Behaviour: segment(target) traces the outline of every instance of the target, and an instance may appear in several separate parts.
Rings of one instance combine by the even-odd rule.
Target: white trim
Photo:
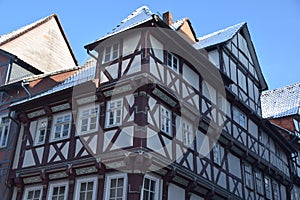
[[[183,145],[190,147],[193,143],[194,133],[193,135],[194,131],[193,124],[185,118],[183,116],[181,119],[181,124],[182,128],[181,126],[182,141]]]
[[[172,112],[170,110],[165,108],[165,106],[161,105],[160,106],[160,130],[165,133],[171,136],[172,136]]]
[[[98,181],[97,177],[87,177],[83,178],[78,178],[76,181],[75,189],[74,192],[75,192],[74,197],[75,200],[79,200],[80,194],[80,189],[81,183],[88,182],[93,182],[93,193],[92,200],[96,200],[97,194]]]
[[[47,134],[48,123],[48,119],[46,118],[41,118],[37,120],[37,124],[35,136],[34,143],[34,145],[40,145],[45,143],[46,134]],[[40,136],[40,130],[42,130],[45,129],[44,137],[42,142],[40,142],[38,141]],[[46,127],[42,127],[42,123],[45,122],[46,122]]]
[[[156,200],[160,199],[160,179],[156,177],[152,176],[148,174],[145,174],[143,181],[141,192],[141,196],[140,194],[141,200],[145,199],[144,198],[143,196],[144,194],[144,186],[145,180],[146,178],[152,181],[155,181],[155,193],[154,200]]]
[[[50,183],[49,189],[48,192],[48,198],[46,199],[51,200],[52,200],[53,191],[54,187],[58,187],[65,186],[64,196],[64,200],[67,200],[68,198],[68,192],[69,194],[68,190],[69,182],[67,181],[61,181],[63,182],[58,182]]]
[[[50,141],[52,142],[53,141],[57,141],[68,138],[70,136],[70,132],[72,123],[72,115],[70,111],[66,111],[68,112],[64,112],[58,113],[53,116],[51,135]],[[63,137],[64,136],[56,138],[53,136],[55,136],[56,122],[56,120],[60,117],[61,117],[65,118],[64,117],[68,115],[70,115],[70,121],[68,122],[69,127],[67,135]],[[61,133],[62,135],[63,128],[61,129]],[[67,124],[68,123],[63,123],[63,124]]]
[[[28,193],[31,191],[33,191],[40,190],[40,194],[39,199],[40,200],[42,199],[43,187],[41,186],[31,186],[29,187],[25,187],[25,190],[24,195],[22,199],[25,200],[27,200]]]
[[[106,114],[105,127],[108,128],[112,127],[119,126],[122,124],[123,118],[123,100],[122,98],[120,99],[114,99],[110,101],[107,101],[106,106]],[[114,123],[110,124],[110,114],[112,110],[113,112],[113,122]],[[113,104],[115,104],[115,107],[113,108],[111,108],[112,103]],[[117,106],[118,102],[121,102],[121,105],[119,106]],[[117,115],[118,111],[120,111],[120,116]],[[117,118],[119,118],[119,123],[117,119]]]
[[[103,52],[103,56],[102,63],[107,63],[116,59],[118,59],[119,55],[119,52],[120,46],[118,42],[115,43],[109,46],[104,47]],[[113,56],[114,52],[114,46],[117,45],[117,50],[116,48],[117,56],[115,57]],[[109,56],[108,60],[107,58],[106,60],[106,56]],[[109,52],[107,52],[108,50],[109,47]]]
[[[0,116],[0,127],[1,131],[0,138],[0,148],[4,148],[7,147],[8,140],[10,131],[11,121],[7,115],[4,115]],[[6,132],[7,130],[5,141],[5,142],[2,146],[3,141],[1,140],[3,140],[3,136],[5,132],[6,127],[5,129],[6,126],[7,128]],[[4,118],[8,118],[8,122],[4,124],[2,124],[3,117]],[[3,131],[4,129],[4,133]]]
[[[174,53],[167,52],[167,62],[166,62],[168,67],[177,73],[179,72],[179,61],[178,57],[173,54]],[[169,56],[171,56],[171,61],[169,58]],[[174,67],[175,65],[176,63],[176,68]],[[170,64],[169,61],[169,59],[170,60]]]
[[[126,195],[127,197],[127,184],[128,186],[127,179],[127,174],[125,173],[119,173],[117,174],[107,174],[106,176],[105,191],[104,189],[105,193],[105,200],[109,200],[110,198],[109,199],[110,194],[111,182],[112,179],[124,178],[123,187],[124,185],[123,189],[122,200],[126,200],[127,199]]]
[[[99,104],[90,104],[86,105],[79,107],[78,111],[77,120],[77,132],[76,130],[77,135],[81,135],[90,133],[98,131],[99,125],[100,108]],[[88,109],[89,115],[84,119],[87,119],[87,129],[88,130],[84,131],[81,130],[82,126],[83,111],[87,111]],[[90,126],[91,124],[91,118],[95,116],[91,114],[91,110],[93,109],[97,109],[96,116],[96,122],[94,130],[93,128],[92,130]]]

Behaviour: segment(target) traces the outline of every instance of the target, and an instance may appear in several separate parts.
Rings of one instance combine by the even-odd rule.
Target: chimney
[[[167,11],[168,12],[163,13],[163,20],[165,23],[169,25],[173,24],[173,16],[171,12]]]

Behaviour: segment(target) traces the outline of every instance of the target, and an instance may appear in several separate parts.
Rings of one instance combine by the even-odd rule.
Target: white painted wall
[[[130,37],[124,38],[123,47],[123,53],[122,55],[123,57],[129,55],[133,53],[136,49],[140,49],[140,46],[137,48],[137,46],[141,36],[140,32],[136,32],[138,31],[134,32],[130,32],[132,33],[128,36]]]
[[[186,80],[189,84],[190,82],[191,86],[198,90],[199,90],[199,75],[195,72],[188,66],[185,64],[183,64],[183,76],[184,80]]]
[[[154,37],[155,36],[150,35],[150,40],[152,47],[153,50],[156,57],[157,58],[161,61],[163,61],[163,48],[164,50],[163,44]]]

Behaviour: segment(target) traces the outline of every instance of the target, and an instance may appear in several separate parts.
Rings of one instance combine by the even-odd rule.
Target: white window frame
[[[51,141],[57,141],[68,138],[69,137],[72,123],[72,116],[71,112],[64,112],[62,113],[58,113],[54,115],[52,124]],[[57,123],[57,119],[61,117],[65,118],[68,114],[70,116],[70,120],[68,121],[64,121],[60,123]],[[57,125],[62,126],[61,129],[60,133],[60,137],[55,137],[55,133]],[[66,136],[63,136],[63,126],[67,124],[68,126],[69,124],[68,132]]]
[[[269,177],[265,177],[264,179],[264,183],[265,195],[267,199],[272,199],[272,192],[271,179]]]
[[[1,116],[0,119],[0,148],[5,148],[7,145],[8,140],[11,121],[8,116]],[[8,121],[4,123],[3,124],[4,119],[8,119]]]
[[[108,101],[106,107],[106,128],[112,127],[119,126],[122,124],[123,118],[123,99],[116,99],[114,100]],[[112,118],[113,122],[111,124],[110,121]],[[118,104],[120,101],[120,106],[118,106]],[[114,105],[113,107],[111,106]]]
[[[47,118],[42,118],[37,120],[37,125],[35,137],[35,140],[34,144],[36,145],[40,145],[45,143],[46,135],[47,134],[48,120]],[[44,133],[42,141],[39,141],[40,137],[42,136],[41,133]]]
[[[60,182],[50,183],[48,194],[48,200],[52,200],[53,195],[53,191],[55,187],[60,187],[64,186],[65,187],[64,196],[63,194],[64,200],[67,200],[68,199],[69,187],[69,182],[67,181],[62,181],[64,182]]]
[[[174,71],[178,73],[179,67],[179,61],[178,57],[177,57],[173,54],[169,52],[167,52],[167,66],[173,70]]]
[[[146,198],[148,197],[145,197],[144,199],[144,193],[145,187],[144,189],[145,183],[145,179],[149,179],[150,181],[154,181],[155,183],[154,200],[158,200],[159,198],[160,190],[159,192],[160,186],[160,182],[159,178],[157,178],[153,176],[146,174],[144,177],[142,187],[141,196],[141,200],[145,199],[147,200],[151,200]]]
[[[280,200],[281,199],[280,195],[280,191],[278,183],[274,181],[272,181],[273,193],[273,200]]]
[[[219,164],[217,165],[221,165],[222,161],[222,158],[223,150],[220,144],[219,143],[215,143],[213,147],[213,159],[214,163]]]
[[[28,197],[29,192],[34,191],[40,190],[40,195],[38,200],[41,200],[42,198],[43,191],[43,187],[41,186],[33,186],[29,187],[26,187],[25,190],[23,198],[23,200],[28,200],[27,196]],[[34,199],[29,199],[29,200],[33,200]]]
[[[244,164],[244,169],[245,183],[246,187],[251,188],[249,189],[253,189],[253,173],[251,165],[247,164]]]
[[[119,51],[120,47],[119,43],[115,43],[113,44],[105,47],[103,53],[103,63],[106,63],[114,60],[118,58],[119,56]]]
[[[98,184],[97,177],[88,177],[84,178],[80,178],[76,180],[76,185],[75,196],[75,200],[79,200],[80,198],[80,191],[81,183],[93,182],[93,189],[92,200],[96,200],[97,194],[97,189],[98,185],[96,184]]]
[[[83,106],[78,109],[77,124],[77,134],[80,135],[98,131],[99,124],[99,120],[100,106],[97,104],[93,104],[91,105],[87,105]],[[86,130],[82,130],[83,120],[86,120],[87,122],[86,126]],[[91,128],[92,123],[91,123],[93,118],[95,118],[95,123],[93,123],[95,126],[95,128]],[[84,115],[84,112],[88,112],[88,115]],[[95,112],[93,111],[94,109],[95,111]]]
[[[255,171],[255,181],[256,189],[257,193],[263,195],[264,193],[263,177],[261,172],[257,171]]]
[[[168,108],[167,110],[164,106],[160,105],[160,130],[165,133],[171,136],[172,134],[172,113]]]
[[[127,179],[127,174],[125,173],[120,173],[118,174],[109,174],[106,176],[105,193],[105,200],[110,200],[110,194],[111,184],[111,180],[116,179],[123,178],[124,180],[123,187],[122,200],[126,200],[127,199],[126,195],[127,197],[127,184],[128,186]]]
[[[188,146],[190,146],[192,144],[193,140],[193,128],[192,123],[188,122],[184,117],[182,120],[182,131],[181,129],[182,135],[182,139],[183,145]]]
[[[237,108],[235,107],[233,107],[233,120],[236,122],[242,127],[246,129],[247,127],[247,116],[241,111]]]

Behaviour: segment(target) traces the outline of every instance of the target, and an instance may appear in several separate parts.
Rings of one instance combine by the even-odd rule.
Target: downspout
[[[98,66],[97,68],[98,64],[98,58],[94,55],[91,53],[89,49],[87,49],[87,54],[96,60],[96,66],[94,80],[98,82],[95,83],[97,88],[98,86],[99,88],[100,82],[100,73],[99,69],[100,70]]]
[[[32,97],[31,93],[29,91],[25,86],[25,83],[29,84],[26,82],[22,81],[21,84],[21,86],[24,90],[30,99]]]

